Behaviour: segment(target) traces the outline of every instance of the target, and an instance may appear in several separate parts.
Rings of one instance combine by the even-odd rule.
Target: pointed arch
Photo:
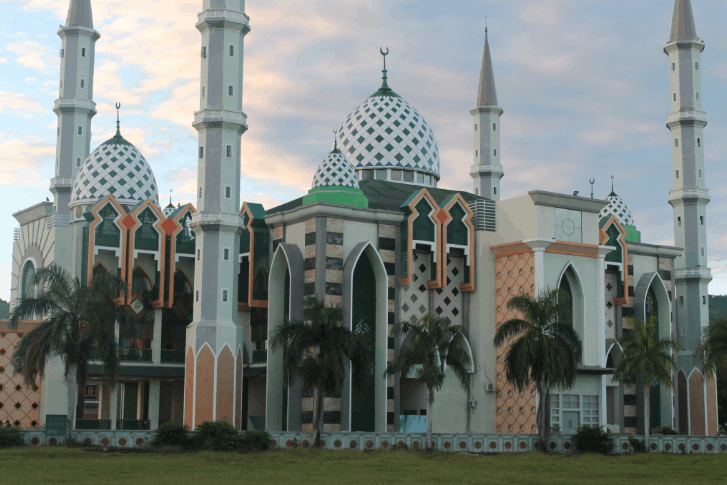
[[[584,322],[585,320],[585,296],[580,275],[573,263],[570,260],[565,266],[559,277],[557,288],[563,289],[569,293],[571,304],[571,320],[572,326],[577,333],[580,339],[585,342],[586,338]]]
[[[694,435],[701,436],[706,435],[706,416],[705,381],[702,373],[696,366],[690,373],[688,378],[689,410],[689,417],[690,435]]]
[[[643,274],[635,288],[634,297],[634,306],[636,318],[644,322],[655,310],[658,321],[659,338],[671,338],[671,302],[669,298],[669,293],[664,282],[658,272]],[[651,302],[650,309],[647,309],[647,305]],[[657,309],[652,309],[655,303]],[[652,301],[655,296],[656,302]],[[654,292],[650,295],[650,291]]]
[[[685,373],[683,369],[679,369],[677,376],[678,404],[678,408],[679,420],[678,418],[679,427],[678,431],[682,434],[690,434],[689,405],[689,384]]]

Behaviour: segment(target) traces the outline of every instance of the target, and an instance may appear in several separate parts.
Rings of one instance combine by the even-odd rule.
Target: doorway
[[[580,411],[562,411],[561,415],[562,427],[562,434],[567,435],[571,435],[575,434],[577,430],[580,425]]]

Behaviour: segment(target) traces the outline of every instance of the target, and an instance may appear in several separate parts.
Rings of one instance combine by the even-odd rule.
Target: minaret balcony
[[[243,12],[228,10],[206,10],[206,11],[198,13],[198,21],[196,25],[197,29],[206,22],[220,22],[224,21],[240,25],[242,27],[248,32],[250,31],[249,21],[250,17]]]
[[[204,212],[200,211],[193,214],[192,217],[192,225],[220,225],[244,228],[244,220],[242,215],[236,214],[213,212]]]
[[[676,269],[675,274],[676,280],[693,279],[703,279],[710,280],[712,279],[711,270],[709,267],[696,267],[698,268],[680,269]]]
[[[707,203],[711,200],[709,196],[709,189],[691,188],[693,189],[676,189],[670,190],[669,201],[670,204],[674,205],[673,202],[680,202],[686,200],[691,200],[696,199],[697,202]]]
[[[682,121],[702,121],[706,126],[707,120],[706,112],[697,110],[687,110],[683,111],[680,111],[667,114],[667,124],[676,123]]]
[[[220,122],[227,123],[232,123],[243,127],[247,130],[247,123],[246,125],[247,116],[244,112],[225,110],[203,109],[205,110],[198,111],[194,113],[194,126],[204,123]]]
[[[62,111],[78,109],[82,109],[92,111],[96,114],[96,103],[90,100],[77,99],[69,98],[60,98],[55,100],[54,107],[54,111],[60,110]]]

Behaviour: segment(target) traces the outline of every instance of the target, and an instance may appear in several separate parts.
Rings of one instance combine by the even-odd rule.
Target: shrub
[[[20,433],[20,428],[18,427],[6,428],[8,427],[0,427],[0,448],[14,447],[21,446],[24,444],[23,440]]]
[[[163,446],[186,447],[189,441],[188,434],[188,426],[179,423],[171,422],[164,423],[158,427],[155,433],[155,436],[151,442],[151,445],[156,446]]]
[[[588,453],[609,453],[612,440],[608,433],[599,427],[581,426],[572,437],[572,441],[578,451]]]
[[[668,426],[664,426],[662,427],[658,427],[654,429],[660,431],[661,431],[662,435],[678,435],[679,433],[672,428]]]
[[[247,450],[258,451],[266,451],[270,449],[271,443],[271,436],[265,431],[255,430],[245,431],[245,432],[241,438],[241,446]]]
[[[629,437],[628,440],[630,445],[633,450],[634,453],[642,453],[646,452],[645,440],[639,440],[633,437]]]
[[[226,421],[219,421],[211,422],[205,421],[198,426],[197,433],[194,437],[191,444],[193,449],[211,451],[236,451],[240,449],[241,445],[241,440],[238,431],[231,424]]]

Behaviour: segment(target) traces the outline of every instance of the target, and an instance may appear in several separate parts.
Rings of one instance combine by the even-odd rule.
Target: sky
[[[627,203],[645,243],[673,245],[673,215],[667,201],[671,182],[670,136],[665,124],[669,105],[668,64],[663,48],[669,37],[674,0],[307,0],[248,0],[246,7],[252,30],[245,38],[243,100],[249,128],[242,138],[241,200],[260,203],[269,208],[307,193],[317,166],[331,149],[334,129],[381,84],[381,47],[390,48],[387,64],[389,85],[423,115],[435,133],[441,157],[441,187],[472,191],[469,169],[473,158],[471,109],[474,105],[487,21],[499,102],[505,111],[501,123],[502,199],[537,190],[590,194],[589,179],[595,179],[595,197],[606,198],[613,174],[616,191]],[[120,101],[123,136],[141,150],[154,171],[163,203],[171,193],[175,204],[195,200],[197,134],[190,124],[199,105],[200,33],[194,28],[202,0],[92,0],[94,27],[102,35],[97,43],[94,94],[98,113],[93,120],[91,149],[112,136],[115,129],[115,103]],[[18,225],[12,214],[52,196],[47,188],[53,175],[57,119],[52,109],[59,87],[58,25],[65,22],[69,0],[0,1],[0,201],[0,298],[9,299],[13,229]],[[708,207],[708,254],[714,277],[709,293],[727,295],[727,173],[723,155],[727,150],[727,4],[722,0],[692,0],[697,32],[707,45],[702,57],[702,98],[709,122],[705,132],[706,183],[712,200]]]

